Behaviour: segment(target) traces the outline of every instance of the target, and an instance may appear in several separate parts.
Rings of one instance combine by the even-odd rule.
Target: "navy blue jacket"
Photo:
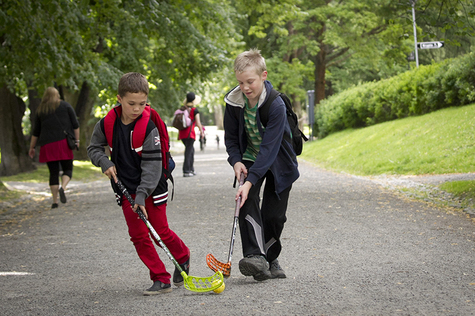
[[[257,181],[263,177],[269,169],[274,174],[276,193],[278,194],[291,185],[299,176],[298,165],[296,155],[291,144],[283,137],[285,132],[290,137],[290,129],[286,115],[286,108],[282,98],[278,97],[273,102],[269,108],[269,118],[265,132],[260,121],[260,114],[258,110],[256,113],[256,120],[262,140],[256,160],[248,170],[248,176],[246,180],[255,185]],[[238,85],[225,95],[226,106],[224,118],[225,140],[225,144],[228,155],[228,161],[231,166],[238,162],[243,162],[242,158],[247,146],[247,139],[245,130],[244,115],[244,97]],[[273,86],[269,81],[265,81],[265,90],[261,95],[258,104],[259,109],[265,103]]]

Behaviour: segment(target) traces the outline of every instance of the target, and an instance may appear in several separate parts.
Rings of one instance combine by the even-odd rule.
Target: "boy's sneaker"
[[[155,281],[153,285],[148,289],[144,291],[143,295],[146,296],[161,294],[171,292],[172,290],[171,286],[172,285],[163,283],[160,281]]]
[[[174,273],[173,276],[173,282],[176,287],[180,286],[184,284],[184,280],[183,277],[178,269],[175,267]],[[190,258],[184,263],[179,266],[185,271],[187,275],[189,274],[190,262]]]
[[[66,203],[67,201],[64,190],[61,186],[59,189],[60,200],[62,203]]]
[[[274,259],[270,264],[270,272],[272,276],[272,278],[286,278],[285,272],[284,271],[280,265],[277,259]]]
[[[269,268],[269,264],[265,258],[261,255],[249,255],[239,261],[239,268],[241,273],[246,276],[252,276],[257,281],[263,281],[272,278]]]

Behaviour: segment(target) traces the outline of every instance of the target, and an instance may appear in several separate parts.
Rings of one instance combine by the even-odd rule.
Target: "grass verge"
[[[102,173],[100,168],[94,166],[88,161],[81,161],[75,160],[73,163],[73,180],[87,182],[99,180],[104,177]],[[46,164],[40,164],[35,171],[17,174],[12,176],[2,177],[1,180],[5,182],[13,181],[14,182],[32,182],[34,183],[47,182],[49,178],[49,171]]]
[[[439,188],[454,195],[466,200],[472,201],[475,200],[475,181],[471,180],[465,180],[463,181],[457,181],[447,182],[440,185]]]
[[[475,103],[468,106],[444,109],[418,117],[410,117],[355,130],[347,130],[330,135],[326,138],[305,144],[302,158],[327,169],[359,175],[378,175],[382,174],[405,175],[457,173],[466,173],[475,172],[475,122],[473,118],[475,114]]]
[[[46,164],[40,164],[35,171],[4,177],[1,178],[0,187],[0,202],[12,200],[20,198],[26,192],[17,190],[9,190],[2,182],[26,182],[35,183],[48,182],[49,176],[49,172]],[[73,180],[78,181],[87,182],[99,180],[104,178],[100,168],[94,166],[88,161],[79,161],[75,160],[73,163],[74,167],[73,172]]]
[[[471,173],[475,172],[475,115],[475,104],[465,106],[444,109],[421,116],[408,118],[387,122],[361,129],[347,130],[332,134],[323,139],[306,143],[301,157],[306,160],[326,169],[364,176],[385,174],[390,175],[415,175],[428,174]],[[475,195],[475,181],[455,181],[440,185],[439,189],[450,193],[464,205],[472,206]]]
[[[0,202],[5,201],[17,199],[21,197],[25,192],[17,190],[9,190],[1,181],[0,184]]]

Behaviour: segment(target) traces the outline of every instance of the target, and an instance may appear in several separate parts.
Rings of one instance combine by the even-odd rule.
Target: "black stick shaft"
[[[241,197],[242,196],[239,196],[237,202],[236,200],[235,212],[234,216],[233,227],[230,245],[228,256],[228,262],[231,262],[232,258],[234,245],[238,220],[240,211]],[[241,188],[244,183],[244,173],[241,173],[239,186]]]

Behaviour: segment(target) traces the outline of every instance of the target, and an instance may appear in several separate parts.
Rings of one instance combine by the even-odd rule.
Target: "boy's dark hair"
[[[145,76],[139,73],[134,72],[130,72],[125,74],[120,78],[118,89],[118,94],[122,97],[124,97],[126,93],[145,93],[147,96],[149,92],[149,87],[148,82]]]

